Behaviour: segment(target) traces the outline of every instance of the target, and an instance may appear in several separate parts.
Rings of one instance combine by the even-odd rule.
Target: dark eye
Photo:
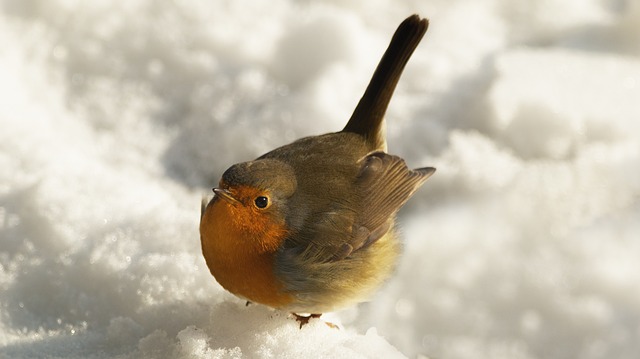
[[[256,207],[262,209],[266,208],[269,204],[269,201],[268,197],[262,196],[258,196],[254,201]]]

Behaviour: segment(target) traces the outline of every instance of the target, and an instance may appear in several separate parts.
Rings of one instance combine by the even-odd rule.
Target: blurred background
[[[0,0],[0,356],[12,357],[270,357],[297,353],[321,356],[332,346],[345,355],[445,358],[636,358],[640,356],[640,39],[640,2],[629,0],[546,0],[206,1]],[[340,130],[348,119],[399,22],[414,12],[430,19],[430,28],[405,70],[387,114],[389,152],[404,157],[410,167],[435,166],[438,171],[399,214],[406,249],[395,275],[371,302],[333,314],[344,327],[340,332],[315,325],[301,332],[287,316],[258,306],[244,308],[244,303],[223,291],[210,275],[201,254],[198,230],[200,200],[231,164],[247,160],[300,137]]]

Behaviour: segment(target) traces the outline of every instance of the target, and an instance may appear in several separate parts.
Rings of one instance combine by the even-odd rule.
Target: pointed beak
[[[232,196],[230,192],[228,190],[219,188],[213,188],[213,193],[214,191],[215,195],[225,200],[229,203],[232,204],[236,204],[240,203],[239,200]]]

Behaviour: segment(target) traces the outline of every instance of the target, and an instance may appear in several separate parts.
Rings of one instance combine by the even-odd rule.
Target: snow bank
[[[636,358],[640,353],[640,180],[640,48],[638,39],[640,8],[635,2],[599,1],[438,1],[423,3],[381,1],[371,4],[327,2],[303,5],[283,0],[262,3],[238,1],[224,5],[192,1],[158,3],[142,0],[125,2],[7,1],[0,2],[0,186],[0,357],[121,358],[352,357],[533,358]],[[301,136],[337,130],[344,125],[398,22],[413,12],[431,18],[431,28],[408,67],[390,107],[388,117],[389,148],[413,166],[435,165],[439,170],[401,213],[406,249],[397,274],[370,302],[330,315],[327,320],[342,325],[338,331],[317,320],[302,329],[286,314],[256,305],[248,307],[215,284],[200,253],[198,232],[199,202],[230,164],[248,159]]]

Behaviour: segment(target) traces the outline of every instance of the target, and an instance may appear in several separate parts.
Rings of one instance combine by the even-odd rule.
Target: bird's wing
[[[398,211],[418,188],[435,172],[435,168],[429,167],[410,170],[403,159],[377,150],[365,156],[359,161],[360,169],[355,186],[361,198],[361,207],[356,224],[366,228],[372,233],[387,225],[388,219]]]
[[[368,154],[359,160],[359,170],[353,184],[357,203],[336,201],[330,208],[312,217],[305,231],[297,234],[295,242],[290,242],[288,247],[300,253],[304,251],[307,257],[313,257],[315,261],[336,261],[349,257],[352,253],[373,243],[386,234],[393,222],[393,216],[410,197],[436,170],[431,167],[410,170],[402,158],[377,151]]]
[[[334,254],[334,259],[340,259],[348,256],[353,252],[370,245],[385,235],[393,224],[393,217],[419,187],[435,172],[435,168],[431,167],[421,168],[413,170],[409,169],[403,159],[377,150],[365,156],[359,161],[360,169],[355,184],[355,190],[360,200],[358,213],[352,225],[352,233],[350,241],[342,246],[341,250]]]

